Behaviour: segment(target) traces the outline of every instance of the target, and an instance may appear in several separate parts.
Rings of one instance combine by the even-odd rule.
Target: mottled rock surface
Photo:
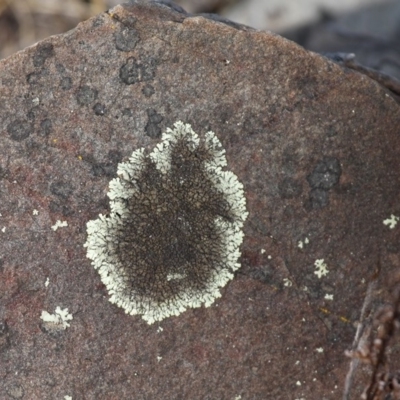
[[[69,33],[53,37],[0,62],[0,399],[11,399],[129,399],[341,399],[349,362],[343,352],[351,347],[368,288],[372,286],[371,311],[387,300],[387,286],[394,271],[400,267],[400,225],[391,228],[382,221],[400,215],[400,108],[389,92],[373,81],[272,34],[189,15],[161,4],[139,4],[117,7],[82,24]],[[190,123],[199,135],[213,129],[227,151],[228,166],[244,184],[249,214],[245,226],[240,269],[235,279],[222,290],[222,297],[209,308],[194,309],[150,326],[138,316],[129,316],[107,300],[107,293],[82,246],[86,240],[86,221],[109,212],[106,194],[118,164],[139,147],[154,148],[163,130],[178,120]],[[74,317],[59,325],[39,319],[43,310],[53,314],[58,306]],[[352,391],[355,399],[367,382],[367,368],[357,368]]]

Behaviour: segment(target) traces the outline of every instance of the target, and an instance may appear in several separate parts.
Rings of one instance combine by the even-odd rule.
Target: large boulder
[[[261,32],[210,16],[190,16],[176,6],[141,2],[117,7],[83,23],[70,32],[47,39],[0,62],[0,398],[21,399],[133,399],[341,399],[350,362],[343,353],[352,346],[366,302],[371,313],[389,298],[387,287],[400,263],[400,162],[400,106],[389,91],[364,75],[347,69],[271,33]],[[109,295],[86,253],[86,222],[110,211],[107,195],[110,180],[116,177],[117,165],[143,146],[149,153],[160,142],[162,133],[177,121],[189,123],[200,136],[212,129],[226,150],[227,166],[244,186],[248,215],[245,223],[239,268],[234,279],[221,289],[222,297],[209,307],[194,308],[149,326],[140,316],[129,315],[108,300]],[[368,370],[359,368],[353,373],[352,393],[357,397],[368,382]],[[400,361],[399,348],[393,350],[394,368]]]

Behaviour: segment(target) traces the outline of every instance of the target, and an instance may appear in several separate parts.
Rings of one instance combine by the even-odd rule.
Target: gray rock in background
[[[336,52],[347,53],[354,53],[358,62],[365,66],[381,72],[400,80],[400,3],[396,1],[390,1],[364,8],[335,18],[333,15],[329,15],[328,21],[322,21],[297,29],[293,29],[282,34],[286,37],[297,42],[307,49],[321,53],[332,53]]]
[[[364,7],[376,4],[382,4],[382,0],[302,0],[298,1],[288,0],[248,0],[233,2],[220,11],[224,16],[240,23],[252,26],[258,29],[263,29],[270,30],[281,33],[289,29],[293,29],[317,22],[320,18],[322,13],[326,13],[332,15],[332,17],[337,17]],[[188,4],[193,1],[187,0]]]
[[[129,6],[119,6],[84,23],[66,34],[55,36],[0,62],[0,398],[53,399],[69,396],[75,399],[253,399],[278,398],[334,399],[341,398],[350,363],[343,351],[351,349],[368,288],[373,288],[369,301],[372,312],[389,297],[387,285],[400,265],[400,224],[391,229],[383,221],[400,215],[399,137],[400,109],[390,92],[368,77],[339,66],[276,35],[180,13],[164,5],[139,3]],[[213,307],[194,309],[150,327],[139,317],[128,316],[109,302],[107,292],[85,254],[86,222],[109,211],[106,196],[109,181],[115,176],[117,164],[139,147],[153,148],[159,141],[161,133],[178,119],[190,123],[198,134],[213,129],[227,150],[228,166],[244,184],[249,211],[241,257],[242,267]],[[357,368],[351,393],[358,397],[368,380],[368,368]],[[40,319],[43,309],[54,315],[58,307],[74,317],[56,324]],[[399,368],[399,348],[391,349],[393,368]],[[326,263],[327,275],[315,274],[323,270]]]

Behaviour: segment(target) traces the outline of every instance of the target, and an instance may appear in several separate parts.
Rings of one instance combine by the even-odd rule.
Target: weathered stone
[[[387,298],[385,286],[400,263],[400,224],[392,229],[382,221],[400,214],[400,108],[389,92],[372,80],[272,34],[188,14],[163,4],[137,2],[131,5],[119,6],[86,22],[66,34],[55,36],[0,62],[0,322],[6,326],[0,340],[0,398],[58,399],[68,395],[75,399],[269,399],[274,398],[341,399],[349,363],[343,351],[351,348],[368,287],[374,282],[371,304],[372,311]],[[86,222],[109,212],[106,196],[110,179],[115,176],[118,163],[139,148],[154,149],[161,132],[178,120],[191,124],[198,134],[213,130],[226,150],[228,167],[244,185],[249,214],[244,227],[241,267],[213,307],[193,309],[149,327],[140,317],[126,315],[107,300],[108,295],[83,248],[86,238]],[[70,326],[53,336],[41,328],[41,310],[53,313],[57,306],[73,315]],[[366,383],[365,371],[361,368],[355,376],[353,391],[355,398]],[[394,347],[391,359],[399,368],[399,349]]]

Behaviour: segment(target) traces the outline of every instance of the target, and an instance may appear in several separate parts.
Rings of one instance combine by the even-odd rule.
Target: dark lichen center
[[[134,185],[140,188],[128,201],[129,218],[125,219],[117,234],[117,248],[123,275],[130,279],[130,294],[163,302],[175,297],[182,291],[189,292],[203,290],[212,278],[213,271],[220,270],[223,266],[221,249],[225,232],[221,226],[215,223],[216,218],[231,219],[230,207],[223,194],[217,190],[205,168],[205,162],[212,157],[201,143],[194,151],[182,140],[174,144],[171,153],[171,169],[165,174],[161,173],[151,159],[147,157],[140,175]]]

